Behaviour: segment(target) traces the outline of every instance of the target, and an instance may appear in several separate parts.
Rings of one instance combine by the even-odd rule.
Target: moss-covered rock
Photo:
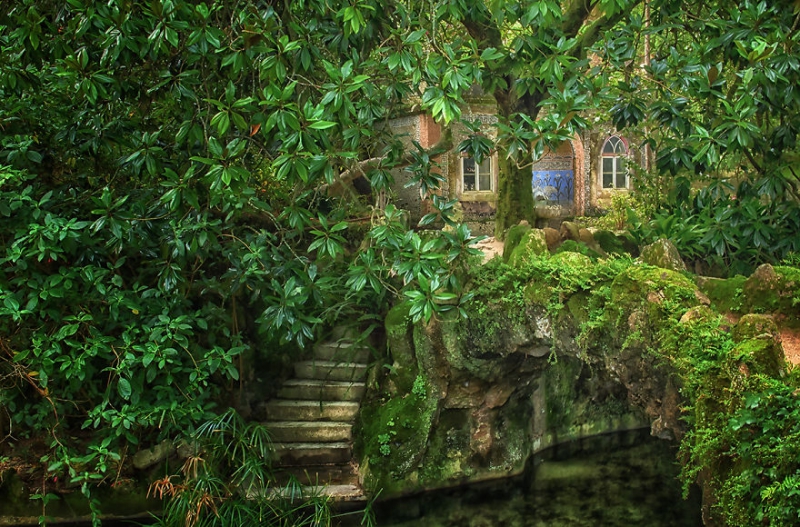
[[[645,328],[652,332],[658,329],[659,320],[672,314],[682,315],[685,311],[699,303],[696,284],[681,274],[664,268],[638,265],[627,268],[614,279],[611,286],[611,300],[614,308],[627,322],[628,329],[632,332]]]
[[[388,495],[399,494],[415,490],[420,487],[418,466],[426,451],[427,443],[438,407],[438,400],[426,392],[400,394],[390,397],[382,397],[364,402],[361,414],[361,428],[358,432],[355,447],[357,455],[361,458],[361,471],[366,487],[374,491],[381,489]]]
[[[588,268],[592,266],[592,260],[590,256],[579,252],[575,252],[567,250],[561,251],[560,250],[550,258],[555,263],[561,264],[575,268],[583,267]],[[572,241],[566,242],[561,246],[563,247]]]
[[[417,372],[417,364],[415,356],[411,331],[411,319],[409,313],[411,304],[407,301],[393,307],[386,316],[385,325],[387,340],[387,350],[392,360],[392,383],[400,390],[404,392],[410,391]]]
[[[658,267],[675,271],[686,271],[686,267],[675,245],[668,239],[662,238],[642,248],[640,255],[641,260],[645,263]]]
[[[591,259],[595,260],[601,257],[601,253],[594,250],[582,242],[578,242],[571,240],[566,240],[555,250],[555,254],[571,253],[583,255]]]
[[[745,299],[745,307],[748,312],[775,313],[796,319],[800,319],[800,269],[786,266],[772,266],[767,263],[757,268],[755,272],[745,281],[742,287]]]
[[[512,253],[522,241],[525,236],[531,229],[530,225],[526,222],[523,222],[510,228],[505,234],[504,245],[503,258],[505,262],[508,262]]]
[[[747,373],[758,373],[768,375],[772,377],[781,377],[785,372],[785,357],[780,344],[780,335],[777,325],[771,316],[756,314],[747,314],[742,317],[734,327],[732,333],[736,346],[731,353],[731,357],[740,364],[745,365]]]
[[[568,221],[562,221],[560,228],[560,234],[562,239],[565,240],[581,241],[580,232],[580,227],[576,224],[572,222]]]
[[[800,325],[800,269],[786,266],[774,266],[764,263],[750,277],[736,276],[726,279],[703,277],[697,277],[696,281],[699,287],[709,298],[712,306],[720,312],[741,313],[770,313],[779,317],[782,325],[796,326]]]
[[[739,275],[727,279],[699,276],[694,279],[699,288],[710,300],[712,308],[721,313],[740,313],[745,308],[744,287],[746,277]]]
[[[525,265],[534,259],[542,257],[549,254],[544,233],[539,228],[526,231],[519,244],[512,251],[508,260],[508,264],[515,267],[520,267]]]
[[[542,230],[544,234],[548,249],[551,252],[555,251],[562,241],[560,234],[557,230],[550,227],[543,227]]]
[[[718,315],[713,312],[707,305],[699,305],[687,310],[680,319],[680,324],[685,324],[698,321],[707,321],[716,318]]]

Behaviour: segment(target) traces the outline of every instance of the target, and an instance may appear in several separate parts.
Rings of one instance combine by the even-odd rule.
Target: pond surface
[[[550,459],[536,461],[523,479],[433,493],[378,505],[378,527],[611,527],[615,526],[682,527],[702,526],[699,493],[694,491],[688,500],[683,501],[674,450],[668,443],[637,434],[634,447],[619,443],[633,442],[631,437],[607,437],[559,448],[549,453]]]

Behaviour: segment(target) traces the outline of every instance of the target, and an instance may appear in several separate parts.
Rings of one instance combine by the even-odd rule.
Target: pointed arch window
[[[601,162],[602,189],[629,188],[629,181],[627,163],[629,152],[626,142],[620,136],[612,135],[605,142],[602,149]]]

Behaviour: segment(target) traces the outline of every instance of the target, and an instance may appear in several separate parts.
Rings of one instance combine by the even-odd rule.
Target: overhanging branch
[[[346,170],[340,173],[332,183],[319,186],[318,191],[325,192],[339,193],[345,187],[361,176],[366,177],[367,172],[380,167],[383,162],[387,160],[388,156],[381,156],[359,161]],[[432,157],[437,156],[452,150],[453,146],[452,132],[449,126],[443,130],[440,140],[426,152]],[[392,166],[392,168],[398,168],[407,166],[413,162],[413,157],[410,153],[406,153],[397,164]]]

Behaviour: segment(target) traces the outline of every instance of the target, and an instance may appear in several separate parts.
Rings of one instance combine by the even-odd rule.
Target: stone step
[[[313,350],[313,355],[315,359],[327,361],[359,363],[367,363],[372,359],[372,354],[369,347],[360,344],[356,345],[351,341],[338,341],[320,342],[315,344]]]
[[[337,503],[348,502],[358,502],[367,501],[367,498],[359,485],[355,484],[342,484],[340,485],[325,485],[302,487],[298,489],[291,486],[270,488],[268,491],[269,495],[283,498],[284,499],[298,499],[302,497],[329,497],[333,501]],[[299,489],[301,496],[297,496]]]
[[[358,485],[358,476],[355,472],[350,464],[328,464],[326,465],[309,465],[298,467],[284,467],[277,470],[275,474],[275,480],[277,485],[282,487],[288,485],[293,477],[300,485],[306,486],[329,485]]]
[[[267,421],[336,421],[352,423],[356,417],[360,406],[358,402],[342,401],[316,401],[274,400],[266,403],[265,408]]]
[[[295,376],[301,379],[311,379],[340,381],[357,380],[365,379],[367,368],[365,364],[337,362],[332,361],[312,360],[310,361],[302,361],[296,362],[294,366]]]
[[[286,381],[278,392],[278,397],[284,399],[324,401],[360,401],[365,391],[365,383],[361,382],[341,381],[331,381],[307,379],[291,379]]]
[[[340,422],[318,421],[274,421],[263,423],[268,427],[272,440],[276,442],[339,442],[352,440],[352,424]]]
[[[357,337],[359,333],[358,329],[352,325],[348,326],[341,325],[333,327],[331,331],[331,340],[353,339]]]
[[[350,442],[321,443],[310,442],[306,443],[296,442],[291,443],[272,443],[278,458],[278,465],[289,465],[293,466],[304,465],[339,464],[348,463],[352,458],[352,451]]]

